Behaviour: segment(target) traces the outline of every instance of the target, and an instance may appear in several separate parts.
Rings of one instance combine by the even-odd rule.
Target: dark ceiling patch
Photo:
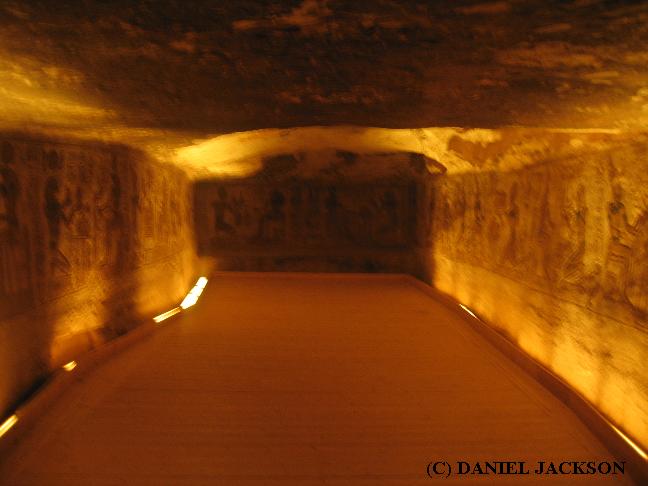
[[[338,150],[336,153],[337,158],[341,159],[346,166],[350,166],[354,165],[357,160],[358,156],[358,154],[354,152]]]
[[[35,0],[19,7],[0,10],[0,45],[6,53],[41,69],[55,68],[80,75],[68,87],[63,79],[53,85],[96,101],[129,126],[226,132],[251,129],[315,125],[354,125],[410,128],[446,125],[496,127],[515,124],[545,126],[612,126],[616,123],[641,124],[642,105],[631,101],[648,74],[648,65],[642,58],[648,38],[648,3],[627,0],[596,2],[586,9],[559,0],[493,1],[464,0],[455,2],[324,0],[258,1],[157,0],[102,2],[95,0],[71,0],[51,9],[51,2]],[[620,73],[609,83],[582,81],[598,71]],[[579,92],[563,89],[558,100],[556,90],[565,85],[580,85]],[[621,22],[613,34],[605,33],[610,21]],[[613,119],[617,104],[624,119]]]
[[[298,159],[292,154],[282,154],[273,156],[262,158],[263,168],[257,173],[257,177],[270,179],[274,179],[289,175],[292,171],[296,169],[299,163]]]

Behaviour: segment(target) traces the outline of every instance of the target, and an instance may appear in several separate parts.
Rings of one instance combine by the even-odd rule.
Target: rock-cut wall
[[[249,180],[234,182],[203,182],[196,185],[195,196],[197,240],[199,255],[214,257],[216,268],[224,270],[346,272],[411,272],[417,266],[411,249],[414,245],[416,217],[416,186],[406,183],[374,183],[297,181],[276,183]]]
[[[581,155],[510,172],[494,172],[435,177],[428,186],[422,219],[427,228],[426,277],[437,288],[465,304],[576,389],[616,424],[644,445],[648,446],[648,273],[648,162],[645,157],[647,145],[644,140],[608,151]]]
[[[142,319],[178,303],[193,278],[195,260],[192,228],[190,183],[179,170],[151,162],[140,153],[118,146],[36,139],[15,134],[0,134],[0,417],[4,415],[52,369],[93,347],[126,331]]]

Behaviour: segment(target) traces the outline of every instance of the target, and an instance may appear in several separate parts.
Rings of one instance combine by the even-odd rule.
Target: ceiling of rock
[[[127,1],[71,0],[53,5],[49,0],[4,0],[0,5],[0,127],[69,130],[89,136],[117,139],[163,151],[210,137],[238,131],[324,125],[348,125],[411,129],[447,126],[493,128],[509,126],[564,128],[646,129],[648,121],[648,2],[640,0],[506,0],[500,1],[292,0],[234,0],[225,2],[189,0],[157,0]]]
[[[378,178],[390,176],[410,177],[425,170],[430,174],[459,173],[482,171],[508,171],[551,160],[577,156],[635,142],[648,143],[647,132],[594,129],[566,129],[526,128],[474,129],[450,128],[393,129],[345,126],[329,127],[301,127],[286,129],[265,129],[221,135],[177,150],[175,159],[197,179],[215,178],[277,175],[316,178]]]

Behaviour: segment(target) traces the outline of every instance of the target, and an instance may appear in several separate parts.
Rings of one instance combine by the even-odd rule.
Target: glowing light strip
[[[633,441],[614,425],[610,424],[613,429],[641,456],[644,460],[648,460],[648,454],[642,449]]]
[[[194,305],[197,301],[197,297],[192,294],[188,294],[182,302],[180,307],[184,310]]]
[[[185,297],[179,306],[155,317],[153,319],[157,324],[177,314],[183,310],[195,305],[202,293],[208,282],[207,277],[200,277],[194,286]]]
[[[153,319],[157,324],[179,313],[183,310],[195,304],[206,286],[208,279],[204,277],[200,277],[194,286],[185,298],[179,307],[176,307],[168,311],[153,318]],[[0,437],[6,434],[18,421],[18,416],[14,414],[7,419],[0,427]],[[62,368],[69,372],[75,369],[78,365],[76,361],[72,361],[62,366],[64,367]]]
[[[460,307],[469,314],[473,317],[477,319],[479,319],[470,309],[462,304],[459,304]]]
[[[187,295],[180,305],[183,310],[195,305],[203,291],[208,281],[208,279],[204,277],[200,277],[195,285]]]
[[[63,369],[64,369],[69,372],[70,372],[76,368],[77,366],[77,365],[76,361],[72,361],[68,363],[64,365],[63,364]]]
[[[153,318],[153,319],[155,323],[159,323],[181,312],[180,306],[175,308],[170,310]]]
[[[610,425],[620,437],[632,447],[644,460],[648,460],[648,454],[631,439],[615,426],[610,423]],[[469,308],[462,304],[458,304],[462,309],[475,318],[479,319]]]
[[[18,421],[18,418],[15,414],[11,416],[1,425],[0,426],[0,437],[1,437],[7,433]]]

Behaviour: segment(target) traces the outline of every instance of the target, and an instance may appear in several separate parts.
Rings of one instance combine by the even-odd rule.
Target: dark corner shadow
[[[433,257],[435,240],[434,236],[435,224],[434,218],[436,201],[435,194],[435,181],[444,175],[426,173],[416,181],[415,191],[416,203],[416,216],[414,228],[413,263],[411,267],[407,273],[427,284],[433,285],[434,279],[434,261]]]

